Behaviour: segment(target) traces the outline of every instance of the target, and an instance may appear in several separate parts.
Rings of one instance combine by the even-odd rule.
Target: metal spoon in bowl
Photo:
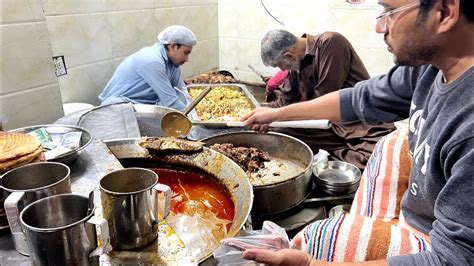
[[[212,87],[208,86],[191,102],[189,106],[187,106],[183,112],[173,111],[168,113],[164,115],[161,121],[161,129],[167,136],[171,136],[178,137],[187,134],[190,130],[192,126],[192,122],[187,116],[188,113],[211,91]]]

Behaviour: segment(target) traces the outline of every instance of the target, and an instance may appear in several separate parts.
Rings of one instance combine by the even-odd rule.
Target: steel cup
[[[103,216],[108,222],[111,240],[111,245],[115,248],[126,250],[139,248],[147,245],[154,241],[158,236],[158,222],[159,218],[165,218],[169,212],[171,190],[167,185],[158,184],[158,175],[154,172],[150,170],[142,168],[128,168],[112,172],[104,176],[100,181],[101,199],[103,211]],[[160,193],[165,195],[164,204],[159,204]],[[162,213],[160,213],[160,206],[164,205]]]
[[[62,194],[41,199],[29,205],[21,212],[20,217],[21,223],[24,229],[30,254],[30,258],[33,265],[99,265],[99,256],[111,250],[109,242],[108,227],[107,223],[105,219],[94,216],[95,205],[92,210],[89,210],[89,199],[80,195],[68,194]],[[100,226],[101,232],[101,247],[98,248],[96,225]]]
[[[10,195],[5,199],[4,206],[10,228],[12,233],[15,249],[20,253],[24,255],[29,255],[25,236],[22,230],[19,218],[20,211],[30,204],[42,198],[58,194],[71,193],[70,172],[69,167],[61,163],[51,162],[40,162],[30,164],[10,170],[3,175],[1,181],[1,185]]]

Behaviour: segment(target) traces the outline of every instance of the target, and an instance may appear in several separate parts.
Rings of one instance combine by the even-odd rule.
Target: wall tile
[[[219,0],[190,0],[189,3],[191,5],[203,5],[212,4],[217,5],[218,1]]]
[[[330,8],[330,6],[321,6],[323,7],[312,8],[311,12],[303,12],[302,7],[289,7],[285,8],[285,12],[282,18],[285,23],[286,27],[285,29],[293,33],[297,36],[301,36],[305,32],[312,34],[318,34],[327,31],[333,31],[335,22],[333,9]]]
[[[240,5],[237,9],[238,23],[237,27],[238,31],[238,37],[242,39],[251,39],[260,40],[265,32],[273,28],[280,27],[260,6],[252,5],[253,6]],[[278,9],[274,12],[272,12],[275,17],[281,18],[284,10]]]
[[[35,22],[33,23],[25,23],[19,24],[1,25],[2,37],[1,49],[2,53],[1,65],[2,71],[2,94],[5,94],[26,89],[40,86],[57,82],[52,61],[51,47],[45,22]]]
[[[109,30],[106,13],[95,13],[93,14],[58,16],[53,16],[47,17],[47,23],[50,36],[53,55],[64,55],[67,67],[69,68],[101,61],[112,58],[112,53]]]
[[[63,102],[82,102],[95,105],[99,105],[100,103],[97,97],[103,89],[112,76],[115,69],[112,61],[106,61],[97,63],[90,65],[78,67],[69,70],[68,74],[58,78],[62,94]]]
[[[45,124],[52,123],[56,120],[64,115],[62,107],[62,101],[57,83],[51,85],[45,86],[6,95],[0,97],[0,102],[3,102],[2,112],[3,114],[3,129],[8,130],[21,127],[40,124]]]
[[[191,18],[191,7],[175,7],[171,8],[167,8],[155,9],[155,16],[157,28],[157,34],[167,27],[171,25],[181,25],[187,27],[194,32],[196,31],[194,26],[194,22]]]
[[[239,19],[236,13],[237,8],[238,10],[238,5],[218,5],[218,30],[219,38],[226,38],[231,37],[238,38],[238,29],[237,27]]]
[[[155,6],[159,8],[168,7],[176,7],[189,6],[189,0],[155,0]]]
[[[105,2],[106,7],[108,11],[121,11],[128,10],[128,11],[132,10],[151,9],[156,7],[156,5],[155,0],[104,0]]]
[[[2,11],[0,21],[3,23],[21,22],[30,21],[45,21],[45,16],[43,12],[43,7],[42,0],[3,0],[1,3]]]
[[[351,42],[354,45],[366,47],[380,48],[384,48],[383,35],[375,32],[375,18],[379,12],[374,9],[357,10],[343,9],[335,9],[335,30],[346,36]]]
[[[110,33],[112,45],[112,49],[113,57],[121,57],[126,56],[137,51],[143,47],[153,45],[156,41],[156,23],[153,14],[154,10],[144,10],[124,12],[112,12],[108,14],[108,17],[110,25]]]
[[[237,68],[238,64],[238,56],[239,52],[238,49],[237,40],[232,38],[219,38],[219,64],[220,68],[227,69],[233,69]]]
[[[199,5],[201,6],[196,6],[190,9],[191,21],[193,20],[192,29],[196,36],[198,40],[205,40],[218,37],[218,10],[216,5]]]
[[[192,54],[192,58],[190,61],[193,65],[193,74],[197,74],[205,72],[212,68],[216,68],[219,67],[219,42],[217,38],[201,41],[200,40],[193,50]]]
[[[47,16],[55,15],[76,14],[80,14],[98,12],[102,12],[106,11],[106,8],[104,0],[42,0],[43,2],[45,12]]]
[[[379,48],[368,48],[354,46],[357,53],[361,58],[369,73],[371,77],[381,74],[385,74],[387,71],[387,65],[389,64],[388,59],[386,55],[386,50]]]
[[[264,69],[265,67],[261,59],[260,52],[260,41],[254,40],[237,40],[238,58],[238,70],[244,70],[248,71],[248,63],[257,69]]]

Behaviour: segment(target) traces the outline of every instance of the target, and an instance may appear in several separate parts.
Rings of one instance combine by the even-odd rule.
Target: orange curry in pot
[[[171,188],[172,194],[170,207],[171,215],[167,220],[179,219],[179,221],[168,221],[172,223],[176,222],[185,227],[192,226],[206,227],[212,230],[212,234],[219,240],[224,238],[231,226],[234,216],[234,203],[229,193],[223,185],[210,176],[203,173],[199,173],[169,169],[157,168],[150,168],[159,175],[159,183],[167,185]]]

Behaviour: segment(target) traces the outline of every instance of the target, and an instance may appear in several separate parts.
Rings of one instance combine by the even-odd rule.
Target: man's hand
[[[293,249],[284,249],[277,251],[273,251],[262,249],[249,249],[244,251],[243,258],[249,260],[253,260],[259,263],[264,263],[268,265],[318,265],[317,261],[312,259],[310,255],[302,251]]]
[[[268,123],[278,120],[278,117],[277,112],[278,108],[277,108],[260,107],[253,110],[249,113],[243,117],[241,121],[247,126],[251,126],[254,131],[264,132],[268,131]]]

